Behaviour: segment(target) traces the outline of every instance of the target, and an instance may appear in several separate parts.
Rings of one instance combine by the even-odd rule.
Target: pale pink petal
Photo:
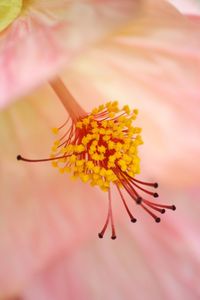
[[[37,92],[27,99],[16,103],[8,110],[1,114],[0,135],[1,139],[0,158],[0,171],[1,175],[0,188],[0,209],[1,213],[0,224],[0,298],[18,293],[33,274],[37,273],[56,256],[79,247],[84,240],[89,238],[96,241],[98,231],[101,224],[107,199],[106,194],[102,195],[100,191],[89,186],[72,181],[69,176],[63,176],[53,169],[50,163],[30,165],[19,163],[16,159],[17,153],[22,153],[36,157],[48,157],[52,141],[51,127],[53,123],[52,118],[58,122],[62,120],[53,118],[56,112],[59,118],[65,113],[52,96],[48,88],[41,92]],[[45,98],[47,92],[51,95]]]
[[[106,194],[88,186],[71,181],[69,177],[57,173],[49,164],[29,165],[16,161],[16,154],[21,154],[34,158],[47,156],[53,140],[50,128],[65,121],[66,113],[58,102],[50,88],[46,86],[20,102],[14,104],[1,113],[0,140],[1,138],[0,159],[1,186],[0,191],[0,237],[0,297],[4,298],[22,293],[25,299],[51,300],[74,299],[107,299],[128,299],[137,296],[143,299],[199,299],[199,289],[195,280],[199,277],[199,206],[198,202],[199,192],[189,195],[183,186],[198,185],[197,155],[199,144],[197,138],[199,113],[197,109],[198,99],[197,82],[199,57],[197,46],[196,32],[171,8],[160,5],[139,13],[137,21],[120,32],[112,35],[112,38],[83,57],[65,74],[66,83],[83,107],[88,110],[98,103],[105,101],[118,99],[121,104],[129,102],[132,107],[138,107],[142,113],[138,122],[143,124],[145,142],[142,152],[142,176],[162,182],[163,191],[160,196],[163,201],[175,202],[178,208],[177,212],[166,215],[161,225],[156,224],[138,207],[133,206],[140,221],[136,225],[130,224],[115,194],[114,198],[118,239],[112,242],[108,236],[102,241],[97,239],[96,235],[106,216]],[[147,24],[149,30],[145,31]],[[157,12],[159,17],[155,18]]]
[[[140,299],[147,300],[151,299],[160,300],[175,300],[179,299],[186,300],[197,300],[200,296],[200,289],[198,279],[200,275],[200,249],[199,232],[197,227],[199,223],[198,213],[200,208],[198,202],[199,191],[196,197],[196,204],[195,198],[190,197],[189,193],[179,194],[175,192],[174,197],[185,198],[179,202],[180,206],[175,216],[169,217],[158,226],[147,220],[131,226],[122,221],[119,227],[119,238],[114,242],[106,238],[102,241],[96,240],[88,240],[77,248],[72,252],[67,251],[59,256],[54,258],[40,273],[36,274],[23,291],[22,296],[23,300],[46,299],[51,300],[58,299],[56,300],[72,299],[76,300],[95,299]],[[196,210],[196,216],[190,214]],[[187,205],[190,206],[188,215]],[[195,206],[191,209],[191,204]]]
[[[130,26],[115,35],[100,46],[81,59],[77,63],[69,72],[65,72],[66,83],[70,86],[72,92],[81,103],[87,104],[88,109],[92,108],[91,98],[99,102],[115,99],[123,103],[128,103],[132,106],[140,109],[140,117],[139,121],[142,125],[145,144],[142,150],[142,169],[154,178],[158,178],[162,183],[167,182],[171,185],[191,185],[199,183],[200,169],[197,163],[200,151],[199,134],[200,129],[199,124],[200,112],[199,108],[200,91],[199,87],[200,77],[200,47],[199,28],[181,16],[174,10],[169,8],[168,15],[164,7],[160,3],[160,12],[158,7],[152,11],[150,6],[146,10],[146,18],[142,15]],[[155,18],[158,10],[161,18]]]
[[[200,15],[200,5],[199,0],[167,0],[176,7],[177,7],[179,11],[185,14],[189,14]]]
[[[0,107],[7,105],[12,100],[25,93],[56,73],[64,63],[69,64],[73,58],[84,51],[91,44],[100,40],[134,16],[135,9],[138,5],[140,1],[125,0],[123,2],[119,0],[115,1],[111,0],[105,2],[93,1],[65,1],[61,0],[57,1],[36,0],[32,2],[28,2],[27,7],[20,17],[1,35],[0,42]]]

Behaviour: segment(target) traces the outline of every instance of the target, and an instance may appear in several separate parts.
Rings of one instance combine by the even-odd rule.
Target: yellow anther
[[[135,127],[134,129],[134,133],[138,134],[141,133],[142,129],[138,127]]]
[[[115,155],[111,155],[110,157],[109,155],[109,162],[112,162],[110,163],[115,162],[116,158],[116,156]]]
[[[114,112],[110,112],[109,115],[110,118],[114,118],[115,117],[115,113]]]
[[[111,150],[115,148],[115,145],[113,141],[109,141],[108,144],[108,149]]]
[[[112,130],[111,129],[107,129],[106,131],[105,129],[105,134],[107,135],[111,135],[112,134]]]
[[[103,186],[104,183],[102,179],[98,179],[96,182],[98,186]]]
[[[115,106],[118,106],[118,101],[113,101],[112,104],[113,108]]]
[[[108,192],[108,187],[104,186],[100,186],[101,190],[105,192]]]
[[[89,141],[93,138],[93,135],[91,134],[87,134],[86,137],[87,137]]]
[[[72,163],[76,162],[76,158],[77,159],[76,155],[72,155],[69,157],[69,161]]]
[[[81,174],[80,175],[81,178],[84,183],[88,182],[90,178],[89,175],[83,173]]]
[[[58,128],[52,128],[52,132],[53,134],[57,134],[59,130]]]
[[[65,168],[59,168],[59,171],[62,175],[65,171]]]
[[[80,153],[84,151],[85,149],[85,147],[81,144],[79,145],[77,145],[75,149],[76,152]]]
[[[66,147],[63,147],[61,150],[62,155],[63,154],[66,154],[68,151]]]
[[[125,114],[130,114],[131,111],[128,105],[125,105],[123,108],[123,110],[127,113]]]
[[[77,179],[79,175],[74,173],[71,177],[72,180],[76,180]]]
[[[115,155],[116,159],[121,158],[122,154],[122,153],[118,151],[118,152],[115,153]]]
[[[65,147],[67,151],[68,152],[72,152],[74,149],[74,145],[70,144]]]
[[[52,146],[51,150],[52,152],[56,152],[58,148],[56,147],[58,146]]]
[[[103,161],[105,159],[105,155],[102,153],[100,154],[99,155],[99,161]]]
[[[133,112],[136,116],[139,112],[139,110],[138,109],[134,109]]]
[[[96,121],[92,121],[94,122],[91,122],[91,127],[93,128],[97,128],[98,126],[97,122]]]
[[[121,116],[118,118],[119,122],[120,123],[124,123],[122,122],[126,121],[126,117],[125,116]]]
[[[104,135],[103,138],[104,141],[109,141],[110,140],[110,136],[108,135]]]
[[[122,167],[122,166],[126,166],[126,161],[122,159],[121,158],[118,162],[118,165]]]
[[[92,156],[92,159],[96,161],[99,161],[100,159],[100,157],[98,153],[94,153]]]
[[[132,161],[132,157],[126,154],[125,153],[122,157],[122,158],[126,163],[127,164],[128,164]]]
[[[91,152],[95,152],[96,150],[96,145],[92,144],[91,144],[90,148]]]
[[[106,176],[110,176],[114,174],[112,170],[106,170]]]
[[[54,146],[59,146],[60,142],[61,141],[57,140],[54,142]]]
[[[105,104],[108,109],[112,104],[112,102],[108,101],[110,102],[108,102]]]
[[[99,133],[103,135],[104,135],[106,131],[105,130],[104,128],[100,128]]]
[[[100,175],[95,173],[92,175],[92,178],[95,183],[96,181],[97,183],[97,181],[100,177]]]
[[[118,151],[122,149],[123,146],[124,145],[118,142],[115,146],[115,150]]]
[[[136,149],[134,146],[131,146],[129,149],[129,154],[134,154]]]
[[[106,176],[106,169],[104,168],[102,168],[99,173],[101,177],[102,175],[102,177]]]
[[[108,168],[114,168],[115,167],[115,163],[114,162],[110,162],[110,160],[107,164]]]
[[[100,138],[100,135],[98,134],[93,134],[93,139],[97,140],[97,142]]]
[[[94,164],[93,161],[87,161],[86,164],[87,168],[91,170],[94,168]]]
[[[93,169],[94,173],[97,174],[100,172],[100,167],[99,166],[95,166]]]
[[[56,161],[52,161],[52,166],[56,168],[58,167],[58,162]]]
[[[103,104],[98,107],[98,110],[100,113],[103,109],[104,111],[105,106]]]
[[[138,115],[133,115],[129,118],[133,121],[136,120],[137,116]]]
[[[66,173],[70,173],[71,172],[71,168],[70,167],[66,167],[64,168]]]
[[[98,151],[101,153],[105,153],[106,149],[105,146],[101,145],[103,146],[98,146]]]
[[[82,139],[82,143],[83,145],[87,145],[89,141],[90,140],[86,137],[83,137]]]
[[[98,144],[99,143],[95,140],[93,140],[92,143],[92,145],[96,147]]]
[[[76,127],[81,129],[83,127],[83,123],[80,121],[76,123]]]
[[[76,166],[83,166],[85,162],[84,160],[77,160],[76,162]]]
[[[107,120],[104,120],[102,121],[102,125],[105,129],[108,125],[108,121]]]
[[[92,110],[92,115],[94,115],[98,114],[98,109],[96,108]]]
[[[124,173],[127,169],[127,165],[125,164],[121,166],[121,169]]]
[[[84,125],[88,125],[90,122],[89,118],[87,117],[88,118],[84,118],[82,121],[82,122]]]
[[[108,126],[112,128],[113,128],[114,124],[114,120],[108,120]]]

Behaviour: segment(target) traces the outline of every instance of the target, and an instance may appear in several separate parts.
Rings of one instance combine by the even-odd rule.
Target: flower
[[[127,225],[126,219],[121,218],[122,210],[116,202],[115,211],[118,216],[119,239],[111,243],[109,240],[100,241],[94,238],[96,231],[96,224],[101,221],[105,212],[104,199],[101,192],[88,186],[71,181],[65,176],[58,174],[49,166],[19,164],[15,159],[16,153],[22,153],[37,157],[43,157],[51,144],[50,127],[65,120],[66,113],[47,84],[18,102],[13,104],[1,113],[1,186],[1,238],[0,257],[1,261],[0,288],[2,297],[20,295],[25,299],[60,299],[69,297],[73,299],[128,298],[155,299],[168,298],[194,299],[199,297],[198,281],[199,273],[199,222],[198,185],[198,165],[192,161],[198,157],[198,113],[196,104],[199,96],[198,91],[199,61],[197,28],[165,4],[153,0],[153,8],[146,2],[137,18],[133,20],[133,24],[122,28],[78,59],[63,74],[64,81],[84,109],[88,111],[105,100],[118,98],[122,107],[126,101],[133,107],[138,107],[140,111],[139,122],[142,126],[145,146],[141,152],[141,158],[143,174],[149,179],[160,178],[162,197],[175,200],[178,205],[177,214],[170,215],[157,226],[141,212],[137,212],[143,222]],[[118,199],[118,195],[114,194],[113,199]]]

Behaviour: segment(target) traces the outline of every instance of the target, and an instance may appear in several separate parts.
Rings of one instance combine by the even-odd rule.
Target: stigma
[[[109,224],[111,225],[111,238],[115,240],[116,234],[112,209],[112,197],[111,192],[113,188],[117,189],[118,194],[129,217],[131,222],[135,223],[137,220],[128,205],[126,199],[127,194],[135,204],[140,206],[144,211],[158,223],[161,220],[158,214],[164,214],[166,209],[173,210],[177,208],[173,205],[168,205],[152,201],[151,198],[158,198],[158,193],[154,190],[158,188],[158,183],[154,182],[153,183],[140,180],[137,177],[140,172],[140,161],[138,148],[143,144],[140,127],[135,126],[135,121],[138,114],[138,109],[131,109],[127,104],[120,108],[117,101],[108,102],[93,109],[90,113],[86,113],[73,98],[60,80],[52,82],[51,85],[57,95],[62,101],[69,114],[68,119],[59,127],[52,128],[52,131],[56,138],[48,158],[35,160],[24,158],[18,154],[17,159],[29,162],[38,162],[51,161],[52,166],[57,169],[61,174],[70,173],[72,179],[79,179],[84,183],[88,183],[92,187],[98,187],[104,192],[108,194],[108,211],[105,223],[99,234],[99,238],[103,238]],[[67,97],[68,101],[64,101]]]

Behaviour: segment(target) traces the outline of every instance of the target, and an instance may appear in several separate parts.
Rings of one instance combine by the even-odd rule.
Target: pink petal
[[[185,14],[189,14],[200,15],[200,4],[198,0],[168,0],[169,2],[179,9],[179,11]]]
[[[199,223],[198,213],[200,208],[198,202],[191,199],[189,193],[183,195],[179,194],[180,198],[184,196],[185,200],[180,202],[179,211],[176,216],[169,217],[158,226],[146,220],[132,226],[127,224],[127,222],[122,222],[120,228],[120,236],[114,243],[110,240],[106,238],[102,241],[96,240],[89,240],[85,242],[71,252],[67,251],[54,259],[42,269],[40,273],[36,274],[25,288],[22,294],[23,299],[28,300],[41,299],[56,300],[72,299],[76,300],[93,299],[134,299],[134,298],[147,300],[152,299],[158,300],[163,299],[181,300],[196,299],[200,298],[200,291],[198,279],[200,275],[200,247],[198,227]],[[183,209],[190,201],[194,209],[198,210],[196,216],[188,214],[187,208]],[[178,192],[173,195],[178,198]],[[197,195],[198,200],[199,191]]]
[[[110,0],[102,3],[97,1],[65,1],[61,0],[57,1],[44,1],[36,0],[33,4],[29,3],[24,13],[1,36],[0,43],[0,107],[3,107],[11,101],[22,94],[25,94],[43,81],[52,77],[63,65],[63,63],[69,64],[74,57],[81,53],[91,44],[103,38],[128,20],[133,15],[133,11],[137,3],[130,0],[122,1],[118,0],[116,1]]]
[[[0,131],[1,143],[0,154],[1,158],[0,169],[1,176],[0,201],[1,216],[0,221],[0,232],[1,236],[0,243],[0,297],[5,298],[19,292],[28,281],[56,256],[60,255],[66,251],[72,251],[87,239],[97,239],[98,227],[102,221],[100,212],[105,208],[106,194],[102,195],[99,190],[93,189],[90,186],[71,181],[70,176],[63,176],[54,170],[49,163],[42,165],[29,165],[20,163],[15,159],[18,153],[23,153],[35,157],[48,156],[52,142],[51,125],[55,111],[62,117],[62,106],[52,100],[49,88],[42,92],[37,92],[29,98],[15,104],[8,110],[1,114],[1,124]],[[50,95],[49,99],[45,98],[47,91]]]
[[[142,151],[142,169],[149,173],[150,177],[159,179],[162,183],[167,182],[171,185],[181,186],[198,184],[200,176],[200,169],[196,162],[199,158],[200,149],[199,134],[200,129],[199,124],[200,112],[198,108],[200,95],[199,85],[200,79],[200,47],[199,28],[169,7],[168,13],[160,3],[159,7],[152,12],[149,7],[134,23],[117,34],[111,39],[106,41],[102,46],[95,49],[81,59],[76,64],[69,72],[65,72],[66,81],[75,97],[84,103],[88,103],[88,109],[92,108],[91,98],[99,102],[106,101],[110,99],[116,99],[123,103],[128,103],[133,107],[138,107],[141,113],[139,122],[143,125],[143,133],[145,144]],[[161,18],[155,18],[158,11]]]
[[[120,207],[115,210],[119,216],[116,220],[120,239],[115,242],[106,239],[102,242],[96,238],[97,226],[104,220],[106,195],[86,185],[72,182],[67,176],[58,174],[48,165],[27,165],[16,161],[15,157],[19,153],[32,157],[45,157],[52,141],[50,128],[62,122],[66,117],[66,113],[48,87],[34,93],[22,101],[14,104],[1,115],[0,139],[1,137],[0,160],[1,187],[0,192],[0,231],[1,235],[0,246],[0,297],[5,298],[22,292],[25,299],[80,299],[88,296],[93,299],[114,298],[126,299],[135,294],[142,299],[193,299],[199,299],[199,290],[195,279],[199,277],[199,206],[198,202],[199,192],[190,195],[183,186],[197,185],[198,173],[197,165],[199,149],[199,145],[197,137],[199,116],[197,108],[198,92],[197,85],[199,73],[198,68],[199,59],[196,29],[187,24],[179,15],[168,7],[168,13],[161,4],[138,15],[138,21],[111,37],[112,38],[83,57],[65,74],[68,86],[86,110],[105,99],[119,99],[121,104],[129,102],[133,106],[139,107],[141,114],[139,122],[143,123],[145,144],[143,148],[143,175],[161,180],[163,186],[162,199],[172,199],[179,204],[177,214],[168,216],[161,226],[152,222],[150,218],[135,208],[141,221],[133,227],[129,224]],[[126,221],[120,221],[121,214]],[[119,198],[114,198],[116,205]],[[188,109],[188,98],[190,105]]]

